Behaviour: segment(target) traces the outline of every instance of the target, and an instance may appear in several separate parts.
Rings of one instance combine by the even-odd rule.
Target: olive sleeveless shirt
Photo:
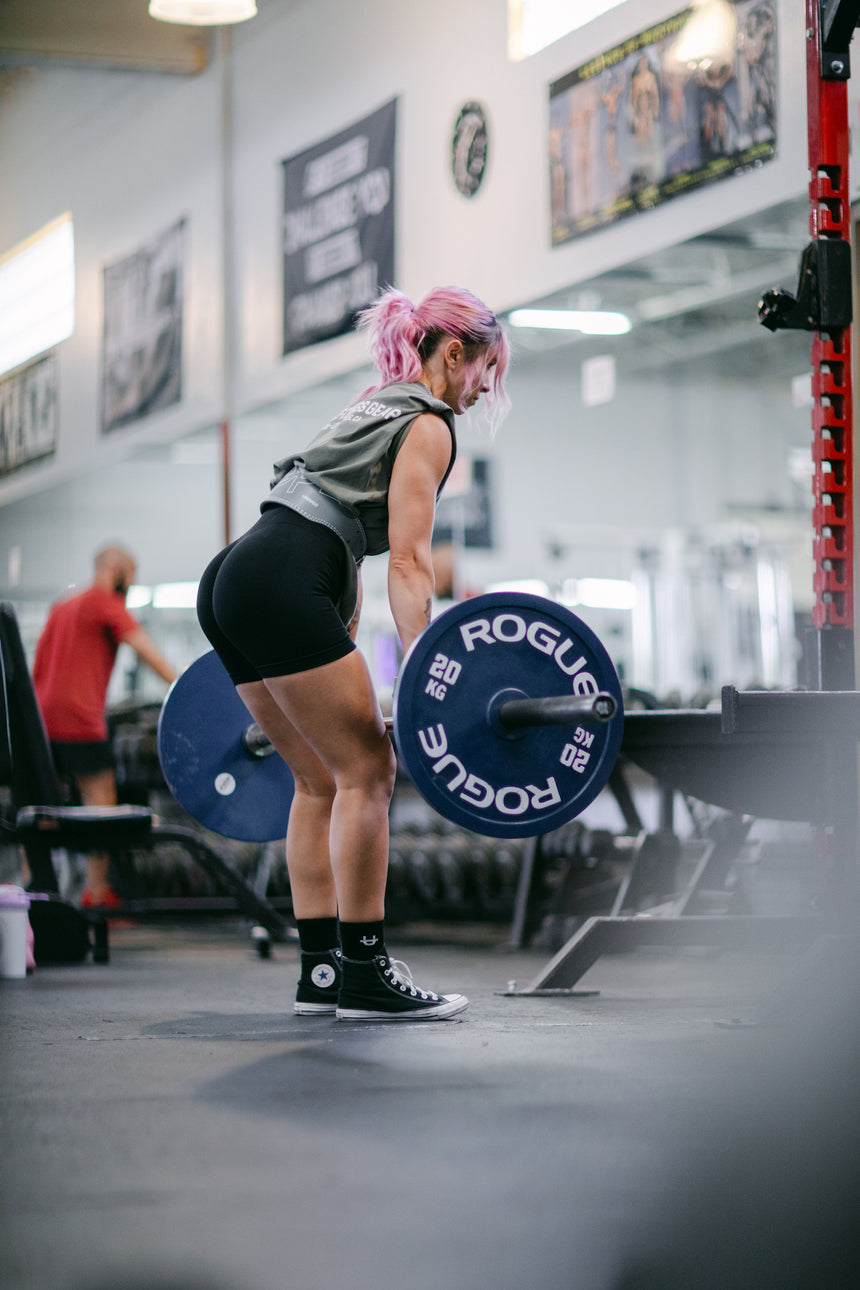
[[[400,382],[391,384],[351,405],[338,414],[302,452],[285,457],[274,464],[275,473],[270,492],[260,508],[279,503],[278,486],[294,467],[300,467],[305,478],[356,514],[367,537],[367,555],[379,554],[388,550],[388,494],[394,462],[410,428],[417,416],[428,412],[440,416],[449,428],[452,443],[450,461],[436,497],[450,474],[456,455],[454,413],[446,404],[435,398],[422,383]]]

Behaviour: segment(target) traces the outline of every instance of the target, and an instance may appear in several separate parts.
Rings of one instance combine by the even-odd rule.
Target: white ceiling
[[[710,374],[752,379],[758,375],[791,376],[809,366],[810,333],[768,331],[758,322],[758,302],[764,291],[779,285],[796,292],[801,252],[809,240],[809,208],[806,199],[784,204],[609,271],[593,279],[526,302],[532,307],[611,310],[626,313],[634,324],[629,334],[615,337],[583,337],[573,333],[517,329],[514,339],[521,354],[549,354],[575,347],[576,360],[611,351],[629,371],[665,370],[675,364],[695,363]]]

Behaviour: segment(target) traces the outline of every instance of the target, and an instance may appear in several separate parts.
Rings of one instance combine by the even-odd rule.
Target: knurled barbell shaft
[[[565,725],[582,720],[610,721],[618,709],[615,699],[610,693],[600,692],[596,694],[581,696],[550,696],[534,698],[512,699],[505,701],[498,710],[497,719],[506,730],[513,730],[534,726]]]
[[[615,714],[617,706],[613,695],[603,692],[586,696],[553,696],[507,700],[499,709],[498,720],[508,731],[534,726],[569,724],[581,720],[609,721]],[[246,751],[252,757],[260,758],[270,755],[275,749],[257,724],[253,723],[245,730],[242,741]],[[393,733],[393,719],[385,717],[386,733]]]

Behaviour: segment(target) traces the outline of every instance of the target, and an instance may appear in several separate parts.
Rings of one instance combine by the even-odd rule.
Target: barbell
[[[605,786],[619,753],[623,729],[622,691],[609,655],[591,629],[563,605],[531,594],[495,592],[462,601],[437,616],[409,649],[397,676],[389,728],[401,762],[418,791],[438,814],[473,832],[495,837],[527,837],[555,829],[581,813]],[[157,738],[159,758],[167,786],[183,807],[206,827],[233,839],[262,842],[285,836],[294,786],[289,770],[245,708],[219,659],[212,651],[198,659],[173,683],[160,712]]]

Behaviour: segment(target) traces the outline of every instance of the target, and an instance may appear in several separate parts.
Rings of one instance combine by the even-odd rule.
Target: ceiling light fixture
[[[590,335],[620,335],[630,331],[632,325],[630,319],[622,313],[606,311],[559,310],[538,309],[518,309],[511,312],[507,320],[514,326],[534,328],[578,331]]]
[[[150,0],[148,12],[150,16],[156,20],[179,24],[200,26],[223,25],[246,21],[257,14],[256,0]]]

